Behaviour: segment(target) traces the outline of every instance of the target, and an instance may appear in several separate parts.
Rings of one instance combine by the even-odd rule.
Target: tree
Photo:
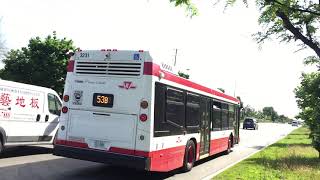
[[[319,160],[320,158],[320,72],[312,72],[314,73],[306,74],[302,74],[301,80],[302,78],[302,80],[300,84],[295,90],[296,97],[297,99],[297,103],[299,107],[302,111],[299,113],[298,118],[305,120],[305,122],[309,127],[311,132],[310,135],[312,142],[313,145],[318,152],[319,154]]]
[[[182,77],[186,79],[189,79],[190,75],[186,73],[179,71],[178,74],[179,77]]]
[[[280,115],[278,119],[279,122],[284,122],[282,123],[286,122],[289,122],[290,120],[287,116],[283,115]]]
[[[225,89],[221,88],[216,88],[223,93],[225,93]]]
[[[265,116],[270,117],[273,122],[274,122],[279,118],[278,114],[274,109],[273,107],[264,107],[262,111]]]
[[[192,0],[169,0],[170,2],[175,4],[175,6],[185,6],[187,11],[191,17],[192,16],[199,14],[198,13],[198,11],[196,7],[191,1]]]
[[[4,79],[25,83],[42,86],[54,89],[56,91],[61,95],[63,93],[63,89],[66,73],[66,69],[68,58],[66,54],[69,50],[74,50],[73,41],[65,38],[61,39],[57,39],[56,32],[53,32],[53,35],[49,35],[44,39],[39,38],[41,37],[31,38],[29,41],[28,47],[24,47],[20,49],[14,50],[10,50],[3,61],[5,65],[4,69],[0,73],[0,77]]]
[[[266,119],[266,118],[262,111],[260,111],[260,110],[256,112],[256,116],[254,116],[258,119]]]
[[[317,35],[319,35],[320,5],[320,1],[310,0],[256,0],[256,4],[259,9],[261,13],[258,22],[263,28],[262,32],[257,32],[254,36],[258,43],[262,43],[266,40],[270,38],[274,38],[278,39],[282,42],[290,42],[299,40],[302,42],[298,45],[303,49],[309,47],[315,52],[316,56],[310,56],[306,58],[306,62],[320,62],[320,43]],[[176,6],[186,6],[188,11],[193,15],[197,15],[197,10],[191,2],[191,0],[170,0],[170,2],[174,2]],[[226,7],[235,4],[238,0],[225,0],[226,4]],[[245,5],[248,5],[247,0],[242,0]],[[220,0],[216,1],[220,3]],[[194,8],[190,8],[191,5]]]
[[[254,108],[249,105],[246,105],[244,108],[244,113],[246,117],[255,117],[256,116],[256,112]]]

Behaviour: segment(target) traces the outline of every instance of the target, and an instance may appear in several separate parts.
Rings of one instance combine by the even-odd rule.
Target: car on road
[[[299,125],[298,121],[292,121],[292,126],[298,126]]]
[[[250,128],[256,130],[258,129],[258,124],[256,119],[252,118],[245,118],[244,122],[243,123],[243,129],[248,129]]]

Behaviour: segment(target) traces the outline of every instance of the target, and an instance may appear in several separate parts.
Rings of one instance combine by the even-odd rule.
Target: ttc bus
[[[150,171],[166,172],[180,167],[184,171],[190,171],[196,161],[221,152],[229,153],[232,147],[239,142],[239,127],[240,101],[236,98],[198,84],[186,79],[179,77],[173,73],[171,66],[157,61],[152,57],[148,51],[122,51],[105,49],[99,50],[76,51],[70,55],[63,99],[63,104],[58,135],[57,135],[53,151],[54,155],[78,159],[130,167]]]

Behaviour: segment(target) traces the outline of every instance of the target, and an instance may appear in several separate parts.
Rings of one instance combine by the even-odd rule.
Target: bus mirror
[[[240,101],[240,109],[243,109],[243,102]]]

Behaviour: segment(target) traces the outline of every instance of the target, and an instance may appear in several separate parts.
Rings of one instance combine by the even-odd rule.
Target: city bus
[[[173,67],[152,56],[151,52],[142,50],[134,51],[104,49],[100,50],[80,50],[70,53],[70,59],[68,63],[63,102],[60,119],[60,125],[53,152],[54,155],[77,159],[130,167],[149,171],[166,172],[180,168],[183,172],[191,171],[195,161],[223,152],[228,154],[233,146],[239,142],[239,125],[240,101],[236,98],[178,76],[173,72]]]

